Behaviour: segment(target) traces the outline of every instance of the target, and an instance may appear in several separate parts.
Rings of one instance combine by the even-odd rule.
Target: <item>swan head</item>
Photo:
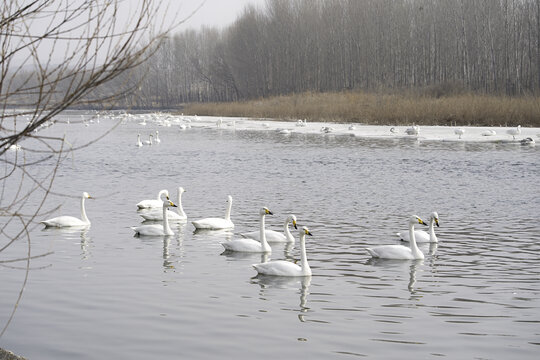
[[[299,231],[300,236],[303,236],[307,235],[312,236],[312,234],[306,226],[302,226],[300,230]]]
[[[420,224],[427,226],[427,224],[419,217],[415,215],[414,215],[410,217],[409,222],[409,223],[413,225]]]
[[[437,227],[439,227],[439,217],[437,212],[432,212],[430,216],[430,217],[435,220],[434,221]]]
[[[182,187],[178,187],[178,190],[179,194],[183,194],[185,191],[186,190]]]
[[[297,229],[297,220],[295,215],[291,214],[292,215],[289,215],[288,220],[290,223],[291,221],[295,229]]]
[[[263,207],[260,211],[260,215],[273,215],[273,214],[267,207]]]
[[[227,201],[228,203],[232,203],[232,196],[230,195],[228,195]]]
[[[92,198],[87,192],[83,192],[83,197],[88,199],[92,199]]]
[[[168,190],[164,189],[164,190],[159,191],[158,196],[160,198],[164,195],[165,195],[167,200],[169,200],[169,194]]]
[[[163,207],[167,208],[170,207],[176,207],[178,206],[171,201],[169,200],[163,202]]]

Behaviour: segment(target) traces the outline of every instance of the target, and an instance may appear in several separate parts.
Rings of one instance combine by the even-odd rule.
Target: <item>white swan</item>
[[[69,216],[61,216],[39,222],[45,225],[45,227],[79,227],[90,226],[91,223],[86,214],[85,207],[85,199],[89,199],[93,198],[86,192],[83,192],[81,200],[81,219],[75,217]]]
[[[512,135],[514,140],[516,135],[520,135],[521,133],[521,127],[522,126],[518,125],[517,128],[512,128],[507,130],[507,133],[510,135]]]
[[[405,131],[407,135],[419,135],[419,126],[415,125],[414,125],[411,127],[406,129]]]
[[[150,134],[149,136],[149,140],[144,141],[144,145],[153,145],[153,134]]]
[[[184,221],[188,218],[183,209],[181,199],[182,195],[185,191],[183,187],[178,187],[177,208],[177,212],[171,211],[167,211],[167,216],[170,221]],[[152,221],[159,221],[163,220],[163,213],[158,209],[154,208],[154,210],[149,212],[141,213],[140,214],[145,220]]]
[[[138,134],[137,139],[137,141],[136,146],[138,147],[142,147],[143,145],[141,141],[140,134]]]
[[[161,141],[159,137],[159,132],[157,129],[155,132],[155,135],[156,133],[155,140],[154,140],[156,143],[160,143]]]
[[[245,238],[237,239],[221,243],[225,250],[230,251],[239,252],[262,253],[271,253],[271,248],[268,244],[265,234],[265,215],[274,215],[268,208],[264,207],[259,211],[260,219],[260,235],[261,243],[253,239]]]
[[[290,214],[285,220],[283,233],[278,231],[270,230],[265,230],[265,235],[267,242],[282,243],[294,243],[295,240],[289,229],[289,223],[292,223],[295,229],[297,228],[296,221],[296,215]],[[255,231],[241,234],[242,237],[248,238],[260,241],[260,231]]]
[[[456,128],[455,130],[454,128],[454,133],[459,136],[459,138],[460,140],[462,136],[465,132],[465,129],[463,128]]]
[[[174,235],[174,232],[170,229],[168,218],[165,213],[169,210],[166,209],[169,207],[177,207],[173,202],[169,200],[164,200],[162,207],[162,214],[163,222],[162,224],[142,225],[135,227],[130,228],[135,231],[135,235],[151,236],[155,236]]]
[[[494,136],[496,135],[496,131],[489,129],[481,133],[482,136]]]
[[[535,140],[533,138],[529,137],[528,137],[521,140],[520,141],[521,145],[525,145],[534,146],[535,144]]]
[[[421,224],[426,225],[418,216],[412,215],[409,220],[409,226],[410,248],[402,245],[388,245],[378,246],[371,248],[366,248],[370,255],[375,258],[391,259],[402,260],[407,260],[424,259],[424,256],[417,246],[415,238],[414,229],[414,224]]]
[[[162,207],[163,203],[164,202],[160,199],[162,195],[166,195],[167,200],[169,200],[169,194],[168,190],[161,190],[158,194],[157,199],[153,200],[144,200],[140,201],[137,205],[138,209],[158,208]]]
[[[262,275],[285,276],[311,276],[312,272],[310,268],[307,260],[305,244],[305,239],[306,235],[312,236],[308,228],[304,226],[299,230],[300,241],[301,263],[301,267],[291,262],[282,260],[274,261],[258,264],[254,264],[252,265],[258,273]]]
[[[204,218],[196,221],[192,221],[192,223],[196,229],[218,230],[221,229],[230,229],[234,228],[234,223],[230,220],[230,216],[232,207],[232,196],[228,195],[228,201],[227,199],[228,205],[224,218]]]
[[[428,232],[421,230],[415,230],[414,234],[415,236],[416,243],[434,243],[438,242],[438,240],[434,230],[434,224],[439,228],[439,217],[437,212],[432,212],[430,215],[429,227]],[[403,241],[409,242],[410,240],[409,232],[397,233],[398,237]]]

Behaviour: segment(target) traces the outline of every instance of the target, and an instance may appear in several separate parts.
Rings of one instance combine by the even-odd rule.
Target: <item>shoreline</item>
[[[459,142],[471,142],[509,144],[520,144],[523,139],[530,138],[534,141],[526,145],[534,145],[535,141],[540,141],[540,128],[534,127],[521,127],[521,133],[514,137],[506,132],[517,128],[513,127],[465,126],[418,126],[418,135],[409,135],[406,131],[412,126],[403,126],[373,125],[358,123],[350,123],[287,121],[255,118],[220,117],[207,116],[172,116],[172,122],[179,126],[182,131],[190,128],[204,128],[220,130],[231,130],[242,131],[246,130],[259,131],[275,131],[285,136],[292,134],[313,134],[343,136],[350,136],[369,139],[410,139],[422,141]],[[455,132],[456,128],[465,130],[460,138]],[[166,126],[162,124],[157,125]]]

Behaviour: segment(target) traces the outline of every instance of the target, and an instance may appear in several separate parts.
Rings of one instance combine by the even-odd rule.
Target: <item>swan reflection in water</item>
[[[424,263],[424,259],[412,260],[396,260],[392,259],[370,258],[366,263],[366,265],[370,265],[382,268],[386,270],[390,270],[394,273],[409,273],[409,279],[407,287],[408,290],[413,296],[416,292],[415,288],[416,282],[416,274],[418,267]]]
[[[268,300],[268,296],[271,290],[298,289],[299,286],[300,301],[298,310],[299,310],[298,318],[302,322],[306,322],[305,315],[310,309],[307,305],[307,296],[308,294],[312,276],[295,277],[275,276],[271,276],[259,274],[250,279],[252,284],[257,284],[261,287],[259,294],[261,300]]]

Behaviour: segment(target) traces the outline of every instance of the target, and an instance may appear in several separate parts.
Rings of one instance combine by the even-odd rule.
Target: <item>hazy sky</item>
[[[190,28],[199,29],[202,25],[210,26],[223,27],[232,23],[241,13],[247,4],[252,4],[258,7],[264,6],[265,0],[181,0],[177,0],[177,4],[175,1],[175,6],[177,6],[181,16],[186,16],[195,10],[199,6],[204,3],[199,11],[195,14],[182,25],[179,30]]]

